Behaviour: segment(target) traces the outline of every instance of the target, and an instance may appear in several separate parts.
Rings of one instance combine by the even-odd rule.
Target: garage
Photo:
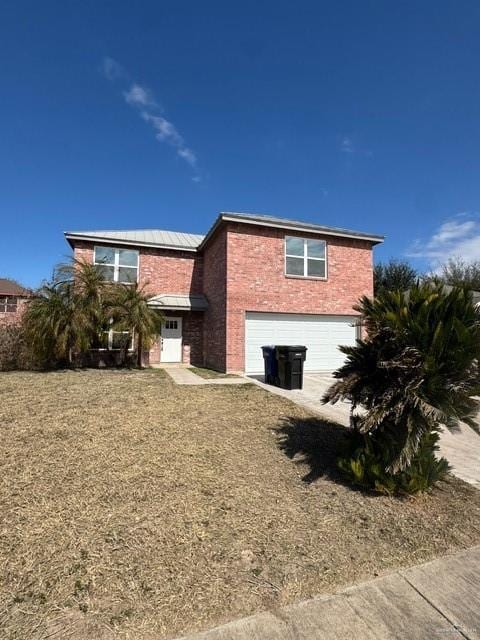
[[[342,316],[253,312],[247,312],[245,329],[246,373],[256,374],[264,372],[264,365],[261,347],[265,345],[278,344],[304,345],[308,348],[305,366],[305,371],[331,371],[336,369],[344,363],[344,356],[338,349],[339,345],[355,345],[357,334],[356,322],[359,320],[353,316]]]

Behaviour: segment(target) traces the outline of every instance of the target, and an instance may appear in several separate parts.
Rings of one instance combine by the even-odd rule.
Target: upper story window
[[[17,310],[17,297],[13,296],[0,296],[0,313],[15,313]]]
[[[285,236],[285,274],[290,276],[320,278],[325,279],[327,274],[326,255],[326,242],[322,240],[311,239],[289,236]]]
[[[109,247],[95,246],[94,253],[94,263],[105,281],[129,284],[136,283],[138,279],[138,270],[139,252],[135,250],[115,248]]]

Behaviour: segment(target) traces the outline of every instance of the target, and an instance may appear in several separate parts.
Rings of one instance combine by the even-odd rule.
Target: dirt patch
[[[335,444],[343,435],[343,428],[321,421],[284,399],[253,386],[175,386],[164,372],[83,371],[77,372],[0,374],[0,444],[2,452],[0,482],[0,625],[3,639],[75,638],[152,640],[208,627],[247,614],[325,592],[480,542],[480,492],[452,477],[429,495],[405,500],[367,495],[344,486],[334,471]]]

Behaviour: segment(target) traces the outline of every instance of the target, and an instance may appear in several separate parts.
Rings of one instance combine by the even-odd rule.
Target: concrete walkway
[[[163,368],[170,376],[176,384],[181,385],[229,385],[248,384],[252,382],[252,380],[241,377],[217,378],[206,379],[196,374],[187,367],[179,366],[172,366],[170,367],[156,367],[159,368]]]
[[[458,639],[478,640],[480,636],[480,546],[465,551],[349,588],[336,595],[320,597],[274,611],[265,612],[233,622],[206,632],[185,636],[183,640],[410,640]]]
[[[328,373],[323,374],[305,373],[304,378],[304,386],[302,390],[286,390],[270,385],[263,384],[261,376],[252,377],[256,384],[270,392],[287,398],[324,418],[349,427],[350,419],[350,402],[339,402],[334,405],[329,404],[323,405],[320,399],[334,380]],[[446,429],[442,432],[440,440],[440,454],[448,460],[452,468],[452,473],[463,480],[475,486],[480,488],[480,436],[466,425],[462,425],[459,431],[455,433],[451,433]]]

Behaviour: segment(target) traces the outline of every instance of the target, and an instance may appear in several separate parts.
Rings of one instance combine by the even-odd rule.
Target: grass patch
[[[201,377],[206,379],[225,378],[235,378],[239,376],[232,374],[228,374],[219,372],[212,369],[196,367],[190,367],[191,371]]]
[[[404,500],[362,493],[342,484],[335,471],[335,446],[344,433],[343,428],[313,417],[306,411],[255,386],[176,386],[163,371],[0,373],[0,467],[0,624],[3,639],[47,638],[147,640],[170,637],[321,593],[479,543],[480,492],[452,477],[429,494]]]

